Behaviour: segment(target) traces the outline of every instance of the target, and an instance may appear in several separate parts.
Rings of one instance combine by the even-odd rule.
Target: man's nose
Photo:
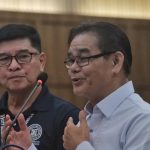
[[[76,59],[70,67],[70,70],[73,72],[77,72],[81,70],[81,68],[78,63]]]
[[[11,71],[20,69],[21,67],[17,60],[18,59],[14,56],[12,56],[11,61],[9,65],[8,69],[11,70]]]

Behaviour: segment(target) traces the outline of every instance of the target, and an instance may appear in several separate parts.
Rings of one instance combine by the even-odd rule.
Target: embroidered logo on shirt
[[[0,115],[0,118],[1,126],[4,126],[5,116],[6,115]]]
[[[4,124],[5,119],[5,115],[0,115],[0,135],[1,133],[0,137],[2,137],[2,132]]]
[[[31,136],[33,141],[35,141],[39,139],[41,137],[42,133],[42,127],[38,124],[33,124],[29,126]]]

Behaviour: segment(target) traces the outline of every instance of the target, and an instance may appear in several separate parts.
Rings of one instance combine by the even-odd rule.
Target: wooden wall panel
[[[146,20],[134,20],[126,19],[104,18],[89,17],[83,16],[60,15],[40,14],[25,13],[5,12],[0,12],[0,26],[9,23],[25,23],[30,24],[36,27],[41,34],[43,51],[47,54],[47,59],[46,70],[48,74],[49,78],[47,83],[51,91],[55,94],[74,103],[75,104],[80,107],[84,107],[85,101],[83,98],[77,97],[72,93],[72,87],[70,81],[68,77],[66,68],[64,66],[63,62],[65,58],[67,51],[67,41],[68,33],[71,27],[78,24],[83,21],[88,20],[93,20],[108,21],[114,23],[122,28],[128,35],[131,42],[132,47],[133,51],[133,64],[131,78],[134,82],[136,89],[146,100],[146,101],[150,102],[150,66],[149,68],[150,62],[150,41],[149,43],[150,37],[150,21]],[[0,95],[2,94],[3,90],[0,86]]]
[[[129,34],[132,45],[134,59],[133,57],[133,65],[132,69],[133,69],[132,73],[132,77],[135,82],[137,89],[144,92],[146,94],[142,94],[145,95],[150,99],[148,92],[150,92],[150,57],[150,42],[149,44],[150,36],[150,24],[143,24],[137,23],[139,24],[134,23],[134,24],[130,30],[130,34]],[[147,88],[148,86],[149,88]],[[150,103],[150,100],[149,101]]]

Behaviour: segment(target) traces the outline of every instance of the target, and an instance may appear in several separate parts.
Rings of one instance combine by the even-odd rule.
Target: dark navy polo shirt
[[[72,104],[66,101],[62,100],[62,99],[51,94],[48,90],[47,86],[44,85],[42,90],[40,94],[36,100],[32,105],[32,106],[25,111],[23,113],[25,117],[28,128],[29,127],[32,138],[32,140],[34,144],[37,148],[39,150],[64,150],[63,145],[62,136],[64,132],[64,128],[65,128],[68,117],[72,116],[75,124],[78,122],[78,115],[80,110]],[[4,116],[8,113],[13,120],[14,116],[8,109],[7,102],[8,93],[7,95],[7,91],[2,97],[0,101],[0,109],[1,121],[1,125],[3,125],[4,119],[3,115]],[[15,130],[19,130],[19,127],[17,122],[14,127]]]

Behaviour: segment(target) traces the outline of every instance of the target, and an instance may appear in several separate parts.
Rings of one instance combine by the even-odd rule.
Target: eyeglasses
[[[11,63],[13,59],[14,58],[16,58],[14,59],[18,62],[16,63],[23,64],[31,62],[32,56],[33,55],[39,55],[39,53],[32,52],[26,51],[20,50],[22,51],[20,51],[14,56],[11,55],[6,53],[0,53],[0,67],[7,66],[9,66]]]
[[[97,58],[107,55],[114,53],[114,51],[112,52],[104,52],[99,54],[86,57],[78,57],[80,56],[73,58],[67,58],[64,62],[65,65],[68,70],[74,63],[76,60],[76,62],[80,67],[87,66],[89,64],[89,60],[95,58]]]

